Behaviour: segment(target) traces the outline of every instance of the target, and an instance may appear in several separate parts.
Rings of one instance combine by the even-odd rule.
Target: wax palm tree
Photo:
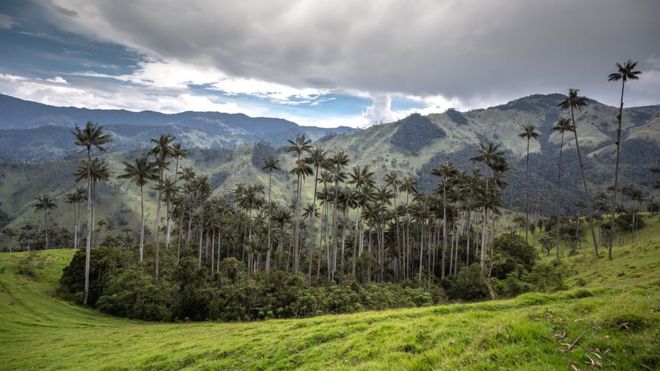
[[[9,253],[12,253],[12,242],[13,238],[17,236],[17,235],[16,231],[9,227],[5,227],[2,229],[2,233],[8,238],[8,243]]]
[[[271,233],[271,223],[272,215],[273,211],[271,203],[272,181],[272,175],[273,171],[277,171],[281,170],[279,163],[279,161],[276,157],[270,156],[266,160],[263,169],[268,171],[269,175],[268,192],[268,199],[267,203],[268,207],[267,214],[267,246],[268,248],[266,258],[266,272],[270,272],[270,267],[272,250]]]
[[[570,109],[572,123],[577,155],[584,190],[587,200],[586,204],[590,222],[590,226],[594,247],[595,255],[598,256],[598,244],[594,224],[591,195],[588,186],[584,169],[584,166],[580,150],[576,124],[574,114],[575,109],[580,110],[588,105],[586,102],[587,98],[579,95],[579,89],[569,89],[569,93],[566,99],[558,104],[558,107],[565,109]]]
[[[517,135],[520,137],[526,139],[527,143],[526,154],[526,185],[525,208],[525,240],[528,244],[529,218],[529,158],[530,140],[537,140],[540,136],[536,130],[536,126],[533,124],[529,124],[522,127],[523,131]]]
[[[299,249],[300,219],[300,207],[302,186],[301,183],[301,176],[305,171],[301,170],[302,165],[298,163],[300,161],[303,152],[308,152],[312,149],[311,140],[306,139],[305,134],[299,134],[295,140],[288,140],[289,143],[288,152],[296,152],[297,158],[297,164],[291,172],[292,174],[297,167],[297,181],[296,194],[294,208],[294,231],[293,235],[294,243],[294,273],[298,272],[299,255],[297,253]]]
[[[170,216],[172,213],[172,201],[176,195],[179,191],[179,187],[177,185],[177,180],[174,178],[166,175],[163,180],[159,186],[157,186],[157,190],[161,193],[162,197],[161,201],[165,202],[167,219],[166,226],[166,249],[168,249],[170,245],[171,225],[172,225]]]
[[[158,170],[154,162],[150,162],[147,156],[142,156],[135,159],[135,163],[124,162],[124,172],[117,177],[121,179],[126,179],[137,185],[140,190],[140,200],[141,220],[140,235],[139,258],[140,263],[143,263],[144,251],[144,236],[145,232],[144,211],[144,197],[143,188],[148,182],[158,180]]]
[[[178,170],[179,166],[179,159],[186,158],[188,153],[187,150],[183,149],[181,143],[174,143],[171,147],[171,157],[175,159],[174,177],[175,183],[179,178],[179,174]],[[170,227],[172,223],[173,215],[174,208],[171,208],[167,216],[167,225],[168,225],[166,237],[166,248],[168,248],[170,243]]]
[[[479,204],[483,210],[483,218],[481,244],[480,261],[481,268],[483,274],[485,271],[485,257],[488,238],[487,228],[489,219],[489,211],[495,212],[494,207],[498,205],[499,199],[497,192],[497,187],[502,187],[506,185],[502,175],[510,168],[503,157],[504,152],[499,149],[499,145],[489,141],[487,144],[481,144],[477,156],[471,158],[471,161],[481,162],[491,169],[492,173],[492,178],[485,177],[482,182],[484,186],[480,189]]]
[[[397,266],[401,264],[401,252],[399,226],[399,219],[397,210],[397,206],[398,190],[401,183],[401,179],[397,171],[391,171],[385,175],[385,180],[387,187],[391,187],[394,195],[393,200],[394,200],[393,205],[396,233],[396,252],[399,257],[399,261],[397,262]]]
[[[312,168],[302,159],[297,160],[294,168],[290,170],[290,174],[296,175],[297,179],[296,201],[294,206],[295,210],[294,217],[294,248],[293,252],[294,258],[294,264],[293,269],[294,273],[298,273],[300,256],[299,247],[300,204],[302,189],[302,183],[306,177],[313,174]]]
[[[431,175],[437,176],[443,178],[442,185],[442,192],[443,200],[442,198],[443,212],[443,260],[441,274],[441,278],[444,279],[445,277],[445,270],[444,259],[447,252],[447,242],[448,244],[447,234],[447,185],[450,179],[455,175],[456,171],[453,166],[452,162],[445,162],[432,171]]]
[[[158,139],[152,139],[151,142],[153,146],[149,153],[155,157],[155,162],[159,173],[157,187],[157,204],[155,226],[155,242],[156,256],[160,255],[159,254],[160,217],[161,201],[161,192],[159,189],[162,185],[164,177],[164,172],[169,166],[168,158],[172,157],[173,149],[172,145],[175,138],[168,134],[161,134]],[[158,260],[156,263],[156,267],[158,267]],[[155,276],[159,276],[157,272]]]
[[[110,171],[108,163],[104,160],[94,156],[88,166],[87,160],[83,160],[79,168],[73,173],[75,181],[78,182],[87,178],[87,173],[91,174],[91,194],[92,198],[91,209],[91,217],[92,225],[91,229],[92,241],[92,246],[95,246],[96,239],[94,233],[96,229],[95,227],[96,207],[96,188],[98,183],[102,181],[108,181],[110,177]]]
[[[359,207],[356,224],[356,230],[354,242],[354,251],[357,245],[358,257],[361,256],[363,249],[363,235],[362,214],[364,206],[368,199],[368,193],[366,189],[374,184],[374,172],[371,171],[368,166],[354,166],[349,175],[350,178],[347,184],[351,184],[358,193],[358,200]],[[354,255],[352,270],[352,274],[355,275],[356,265],[356,258]]]
[[[87,304],[89,289],[89,281],[92,229],[93,225],[92,216],[92,189],[91,166],[92,161],[91,157],[92,149],[97,149],[101,151],[105,150],[104,146],[110,143],[111,139],[110,135],[104,133],[102,126],[93,123],[88,121],[85,127],[81,129],[76,125],[73,132],[75,140],[75,144],[86,149],[87,157],[87,181],[88,185],[87,192],[87,237],[86,248],[85,271],[84,293],[83,304]]]
[[[211,187],[207,176],[201,176],[195,178],[192,183],[192,186],[198,206],[199,218],[198,251],[198,268],[199,266],[201,269],[203,245],[204,228],[205,224],[204,219],[205,204],[211,193]]]
[[[566,132],[573,132],[573,127],[570,119],[564,118],[560,118],[556,125],[551,130],[560,134],[560,148],[558,162],[557,194],[557,201],[556,240],[556,256],[558,261],[560,258],[560,249],[561,235],[560,231],[561,223],[561,184],[562,162],[562,156],[564,140],[564,136]]]
[[[20,237],[22,242],[25,241],[27,246],[27,251],[29,252],[30,251],[31,243],[33,235],[33,231],[34,227],[30,224],[27,224],[21,227],[21,235]]]
[[[66,202],[73,205],[74,213],[74,249],[77,249],[79,246],[79,232],[80,228],[79,223],[79,206],[84,200],[86,190],[83,188],[78,188],[66,195]]]
[[[616,155],[612,201],[612,214],[610,218],[610,228],[608,248],[608,258],[612,260],[612,249],[614,229],[615,224],[614,223],[617,205],[618,180],[620,153],[620,147],[622,118],[624,102],[623,102],[625,83],[629,80],[639,80],[638,76],[642,71],[635,70],[637,63],[629,60],[623,64],[616,63],[617,68],[617,72],[610,74],[607,81],[622,81],[621,90],[620,105],[619,112],[617,116],[618,124],[617,130],[616,151]]]
[[[336,271],[336,264],[338,249],[338,237],[337,214],[339,199],[340,184],[346,180],[347,175],[342,169],[347,166],[350,160],[347,154],[343,151],[336,152],[329,161],[329,169],[333,177],[334,186],[333,189],[333,202],[332,225],[332,236],[331,240],[332,250],[332,254],[331,279],[333,279]]]

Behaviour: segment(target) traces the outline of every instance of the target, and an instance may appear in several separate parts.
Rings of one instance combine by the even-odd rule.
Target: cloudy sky
[[[45,0],[41,1],[1,0],[0,5],[0,93],[53,105],[172,112],[190,110],[241,112],[254,116],[283,117],[302,124],[324,126],[364,126],[394,120],[416,111],[422,113],[441,112],[453,107],[462,110],[487,107],[534,93],[566,92],[569,87],[580,88],[584,95],[617,106],[619,88],[606,80],[616,61],[637,60],[643,77],[627,87],[626,106],[660,104],[660,0],[495,0],[487,1],[465,0],[262,0],[221,1],[215,0]]]

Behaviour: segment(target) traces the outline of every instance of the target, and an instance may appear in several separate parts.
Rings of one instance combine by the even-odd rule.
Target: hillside
[[[452,161],[457,168],[469,170],[476,166],[468,159],[476,154],[481,142],[491,140],[501,145],[512,168],[507,174],[509,185],[504,193],[504,208],[521,211],[523,203],[521,192],[525,184],[525,141],[517,137],[521,124],[535,123],[541,135],[540,141],[531,143],[530,170],[532,213],[543,216],[554,215],[559,141],[557,134],[551,134],[551,128],[563,113],[555,105],[565,97],[559,94],[527,96],[500,106],[466,112],[451,111],[425,116],[413,115],[400,121],[374,126],[367,129],[321,139],[318,143],[330,151],[345,150],[351,158],[350,165],[368,165],[374,170],[379,181],[391,170],[415,177],[421,191],[431,191],[439,179],[430,175],[431,170],[443,161]],[[14,131],[31,138],[18,150],[44,154],[48,159],[26,162],[0,158],[0,206],[15,226],[30,221],[37,224],[41,217],[34,213],[29,203],[42,192],[51,192],[59,200],[74,187],[70,174],[80,159],[80,154],[59,158],[49,155],[53,149],[52,140],[61,141],[61,156],[74,147],[68,127],[49,127]],[[276,154],[285,170],[274,174],[274,198],[283,203],[293,199],[294,179],[286,174],[293,166],[294,156],[271,142],[237,145],[232,149],[206,148],[190,138],[209,141],[216,137],[203,134],[193,127],[174,133],[191,151],[189,158],[182,161],[181,166],[193,166],[198,173],[210,176],[215,194],[228,195],[237,183],[267,183],[267,174],[260,169],[267,154]],[[621,184],[638,184],[647,194],[651,192],[655,180],[649,170],[660,157],[660,106],[625,108],[621,162]],[[576,116],[587,175],[594,194],[605,191],[612,181],[616,109],[590,100],[589,105]],[[114,178],[100,186],[100,216],[121,225],[135,218],[138,206],[137,188]],[[572,138],[567,136],[565,140],[562,196],[564,212],[574,212],[577,200],[583,199],[579,172]],[[145,131],[135,137],[125,133],[119,143],[133,143],[130,148],[142,147],[171,126],[144,125]],[[121,162],[135,158],[140,152],[123,150],[122,144],[114,147],[115,152],[106,155],[116,176],[122,169]],[[63,226],[71,219],[71,211],[63,204],[52,213]],[[305,182],[304,194],[311,200],[314,182],[309,179]],[[11,130],[0,133],[0,142],[22,143],[20,139],[2,136]],[[135,129],[139,126],[109,126],[116,140],[118,127]],[[151,221],[154,202],[147,202],[147,218]],[[287,132],[288,138],[295,138],[295,132]],[[279,134],[269,134],[269,138],[275,140]],[[155,199],[155,193],[149,191],[151,200]],[[40,141],[43,135],[49,139]]]
[[[568,290],[550,294],[532,293],[513,299],[470,304],[451,304],[433,307],[248,323],[191,323],[159,324],[119,319],[68,303],[54,296],[57,280],[72,254],[71,250],[42,251],[44,266],[33,279],[17,273],[17,265],[25,253],[0,254],[0,360],[3,369],[122,368],[149,369],[252,369],[275,368],[336,369],[385,369],[394,366],[400,369],[458,368],[473,369],[587,369],[600,366],[606,369],[657,369],[660,364],[660,220],[654,215],[636,243],[617,248],[617,258],[612,261],[594,258],[586,247],[568,261],[572,273],[567,282]]]
[[[539,140],[530,143],[530,178],[533,206],[531,211],[548,214],[553,212],[556,192],[557,166],[560,138],[551,129],[560,117],[566,117],[567,113],[558,109],[556,105],[566,97],[560,94],[526,96],[499,106],[465,112],[450,110],[444,113],[425,116],[411,116],[400,121],[371,127],[362,131],[330,139],[323,145],[334,150],[345,150],[356,163],[369,165],[382,175],[387,171],[396,170],[416,176],[421,190],[431,191],[439,179],[430,175],[431,170],[442,162],[451,161],[457,168],[468,170],[476,166],[468,159],[476,154],[480,143],[492,141],[500,145],[513,169],[506,174],[509,185],[503,197],[506,208],[519,209],[523,201],[519,195],[525,184],[525,161],[526,141],[518,137],[523,124],[534,124],[541,136]],[[652,180],[649,169],[660,157],[660,106],[624,108],[621,159],[621,178],[623,183],[641,184],[649,192]],[[616,109],[589,99],[587,108],[576,114],[579,138],[587,175],[594,195],[605,190],[612,182],[612,166],[615,154]],[[562,179],[566,211],[571,211],[575,201],[582,198],[579,170],[572,136],[566,135],[564,146]]]
[[[264,140],[276,145],[285,143],[287,139],[302,133],[315,140],[330,134],[351,132],[355,129],[344,127],[328,129],[310,126],[300,126],[293,122],[279,118],[251,117],[241,114],[231,114],[216,112],[185,112],[174,114],[167,114],[150,111],[135,112],[123,110],[108,110],[67,107],[56,107],[23,100],[0,94],[0,155],[15,160],[41,160],[65,157],[75,151],[70,132],[75,124],[82,125],[89,120],[102,123],[106,129],[113,136],[112,151],[124,151],[144,148],[148,144],[150,139],[164,133],[175,135],[186,148],[233,148],[244,143],[254,143]]]

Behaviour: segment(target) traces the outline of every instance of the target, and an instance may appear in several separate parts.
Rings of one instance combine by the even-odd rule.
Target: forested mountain
[[[264,140],[276,145],[282,144],[289,138],[304,132],[309,138],[316,139],[332,134],[352,132],[354,129],[343,127],[329,129],[310,126],[301,126],[285,119],[262,117],[250,117],[243,114],[233,114],[214,112],[185,112],[174,114],[167,114],[150,111],[135,112],[123,110],[107,110],[66,107],[55,107],[23,100],[0,94],[0,155],[16,160],[39,160],[68,156],[74,149],[70,133],[75,124],[84,125],[87,121],[100,122],[113,138],[112,151],[125,151],[143,148],[148,144],[150,139],[164,133],[174,135],[186,148],[233,148],[244,143],[254,143]]]
[[[6,159],[0,162],[0,208],[17,224],[38,218],[29,203],[40,193],[49,192],[60,198],[75,186],[71,173],[79,162],[79,154],[70,152],[74,147],[69,125],[74,122],[85,122],[87,115],[104,126],[114,138],[107,156],[115,176],[122,170],[121,162],[132,160],[160,133],[172,133],[191,153],[180,166],[192,166],[201,174],[209,175],[215,195],[229,195],[237,183],[268,183],[268,175],[262,169],[266,156],[274,154],[281,160],[283,171],[273,173],[273,195],[281,200],[293,200],[295,178],[287,174],[296,160],[281,144],[300,133],[306,133],[331,152],[345,150],[351,159],[350,165],[369,165],[380,181],[388,170],[414,176],[421,191],[430,192],[438,181],[430,175],[431,170],[444,161],[451,161],[457,169],[470,170],[476,165],[468,159],[474,155],[482,142],[491,141],[500,144],[513,169],[506,174],[509,184],[504,193],[504,207],[521,211],[524,178],[526,141],[518,137],[523,124],[536,124],[540,140],[531,142],[530,155],[532,213],[553,214],[559,144],[559,135],[550,131],[559,118],[568,116],[556,106],[566,96],[558,94],[528,96],[499,106],[465,112],[450,111],[426,116],[414,114],[400,121],[378,125],[359,131],[339,129],[345,134],[332,136],[332,130],[304,127],[279,119],[255,119],[244,116],[215,113],[186,113],[171,115],[148,112],[105,111],[50,107],[23,101],[0,118],[0,127],[17,127],[23,119],[26,129],[0,129],[0,151]],[[622,143],[622,183],[651,187],[649,169],[660,157],[660,106],[624,108]],[[605,190],[612,180],[617,109],[592,100],[575,115],[588,178],[594,188],[594,195]],[[123,224],[135,217],[137,210],[137,188],[112,176],[110,182],[101,184],[100,214]],[[563,176],[564,211],[573,211],[576,200],[581,198],[578,168],[572,136],[565,137]],[[211,137],[206,131],[210,126],[240,134],[233,137],[220,134]],[[49,112],[67,112],[42,127]],[[314,180],[307,180],[303,192],[311,199]],[[225,124],[204,124],[204,117],[226,120]],[[53,212],[65,219],[71,216],[64,206]],[[25,162],[15,158],[32,158],[45,160]],[[225,147],[223,140],[231,142],[230,149],[216,148]],[[151,202],[147,202],[147,214],[152,213]],[[4,96],[0,101],[6,102],[14,99]],[[136,118],[135,124],[126,123],[130,118]],[[35,111],[25,112],[29,107],[38,107]],[[69,152],[67,158],[56,158]],[[149,188],[150,198],[156,194]]]

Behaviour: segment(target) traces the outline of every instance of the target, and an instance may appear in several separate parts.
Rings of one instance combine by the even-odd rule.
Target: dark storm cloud
[[[487,1],[383,1],[282,1],[182,1],[52,0],[50,15],[54,23],[67,30],[129,46],[153,56],[202,65],[212,65],[232,76],[254,78],[300,88],[352,89],[373,94],[396,94],[456,98],[467,105],[540,92],[564,91],[571,87],[579,87],[586,94],[610,103],[615,102],[617,93],[605,80],[616,62],[631,58],[639,61],[644,73],[642,81],[631,86],[628,103],[648,104],[660,102],[660,27],[656,17],[660,14],[660,0],[626,0],[539,1],[529,0]]]

